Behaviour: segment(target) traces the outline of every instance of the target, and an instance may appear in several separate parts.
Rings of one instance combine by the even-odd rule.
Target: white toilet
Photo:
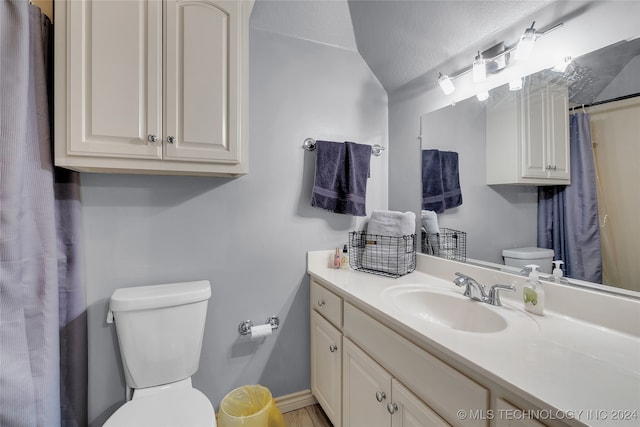
[[[545,273],[552,273],[552,263],[554,255],[554,251],[550,249],[535,247],[524,247],[522,248],[504,249],[502,253],[505,265],[516,267],[521,269],[530,264],[535,264],[539,266],[539,271]]]
[[[211,403],[203,393],[192,387],[191,376],[198,370],[208,302],[211,295],[211,289],[208,280],[118,289],[112,294],[107,322],[115,322],[127,389],[127,402],[106,421],[103,427],[160,427],[164,427],[216,427],[215,411]]]

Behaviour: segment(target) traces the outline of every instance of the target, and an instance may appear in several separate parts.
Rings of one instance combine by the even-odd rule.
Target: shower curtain
[[[37,7],[24,0],[5,0],[0,2],[0,426],[78,426],[87,424],[86,407],[87,378],[86,343],[86,307],[81,272],[79,222],[80,204],[77,174],[53,169],[51,155],[50,97],[47,92],[51,54],[49,35],[50,24]]]
[[[580,112],[570,115],[571,186],[538,187],[538,236],[537,243],[539,247],[554,249],[554,259],[564,261],[565,274],[570,277],[602,284],[602,261],[595,172],[590,126],[589,114]]]

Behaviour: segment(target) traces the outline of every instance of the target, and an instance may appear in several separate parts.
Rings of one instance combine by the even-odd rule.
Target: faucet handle
[[[502,306],[499,293],[500,290],[505,290],[513,292],[515,291],[515,287],[512,285],[508,285],[496,284],[491,287],[486,302],[491,305],[498,306]]]

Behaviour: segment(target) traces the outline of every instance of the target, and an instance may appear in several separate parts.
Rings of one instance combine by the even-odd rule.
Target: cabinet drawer
[[[358,344],[417,396],[425,402],[452,426],[487,426],[487,420],[461,420],[458,416],[458,410],[469,410],[487,411],[489,407],[489,391],[485,388],[401,336],[351,305],[347,303],[344,310],[344,335]]]
[[[526,411],[522,411],[521,409],[514,406],[508,402],[500,398],[497,398],[496,403],[496,407],[493,413],[494,419],[496,420],[495,427],[545,427],[545,425],[532,418],[528,418]]]
[[[342,309],[343,305],[342,298],[334,294],[313,280],[311,280],[311,288],[310,292],[311,298],[311,306],[335,326],[340,329],[342,328]]]

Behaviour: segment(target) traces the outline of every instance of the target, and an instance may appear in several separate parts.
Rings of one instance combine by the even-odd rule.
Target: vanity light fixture
[[[521,90],[523,86],[523,78],[521,77],[519,78],[514,80],[510,82],[509,83],[509,89],[510,91],[514,91]]]
[[[449,95],[454,92],[455,87],[452,81],[468,73],[473,72],[473,82],[481,82],[487,79],[487,74],[495,74],[506,68],[508,64],[509,55],[513,53],[516,59],[526,59],[530,54],[537,39],[563,26],[563,23],[559,23],[541,32],[535,31],[535,20],[530,27],[526,29],[524,33],[520,38],[518,43],[509,48],[505,48],[504,41],[482,52],[479,51],[472,65],[455,74],[450,76],[439,73],[438,79],[438,83],[445,94]],[[510,90],[519,90],[522,86],[522,81],[518,88],[514,81],[510,86]],[[483,100],[488,99],[488,94],[485,92],[478,94],[478,98],[486,96]]]
[[[473,63],[473,82],[481,82],[486,80],[486,76],[487,68],[486,62],[479,50],[478,53]]]
[[[572,62],[572,58],[570,56],[566,56],[562,61],[555,65],[552,69],[552,71],[560,73],[564,73],[568,65]]]
[[[453,84],[452,80],[446,75],[441,74],[443,73],[439,73],[438,83],[445,94],[448,95],[454,92],[455,91],[455,87]]]
[[[489,98],[489,94],[488,91],[482,91],[476,95],[478,101],[485,101]]]
[[[521,37],[518,43],[515,53],[515,60],[524,60],[528,59],[532,51],[537,37],[535,27],[535,20],[530,27],[526,29],[524,33]]]

